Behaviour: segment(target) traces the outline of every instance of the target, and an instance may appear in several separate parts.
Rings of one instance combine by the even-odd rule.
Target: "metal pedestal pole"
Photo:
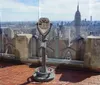
[[[54,69],[49,67],[46,67],[46,54],[45,56],[46,48],[46,43],[45,38],[46,37],[42,36],[42,47],[41,45],[42,49],[42,66],[35,69],[35,71],[33,75],[33,76],[36,81],[43,82],[49,81],[53,79],[54,79],[55,76]]]

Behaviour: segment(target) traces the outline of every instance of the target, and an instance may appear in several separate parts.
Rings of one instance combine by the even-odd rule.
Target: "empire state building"
[[[75,14],[74,23],[74,24],[76,31],[76,37],[80,36],[80,32],[81,22],[81,15],[79,9],[79,3],[77,6],[77,10]]]

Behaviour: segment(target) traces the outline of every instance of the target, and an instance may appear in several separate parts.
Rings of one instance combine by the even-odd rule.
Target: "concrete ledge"
[[[56,65],[63,64],[68,65],[81,66],[83,67],[84,65],[84,61],[71,60],[62,59],[58,59],[48,58],[46,62],[48,63],[46,64],[52,64]]]
[[[0,53],[0,58],[9,59],[16,59],[15,55],[13,54],[12,54]]]
[[[47,64],[56,65],[62,64],[67,65],[71,65],[75,66],[84,67],[84,61],[71,60],[61,59],[47,58],[46,62]],[[36,58],[32,59],[21,59],[21,62],[26,63],[34,63],[32,64],[37,63],[41,63],[42,59],[41,61],[41,58],[36,59]],[[3,54],[1,58],[8,59],[15,59],[16,60],[15,56],[12,54]]]

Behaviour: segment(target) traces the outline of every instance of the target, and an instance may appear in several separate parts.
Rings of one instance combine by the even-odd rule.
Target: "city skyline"
[[[74,16],[77,9],[77,5],[79,1],[81,16],[82,16],[82,20],[86,18],[88,20],[90,20],[90,16],[94,17],[93,18],[93,20],[100,20],[100,16],[99,18],[100,12],[99,13],[100,5],[100,0],[58,0],[60,1],[56,0],[28,0],[30,1],[26,0],[0,0],[1,4],[0,2],[0,8],[1,14],[0,12],[1,21],[36,21],[40,18],[38,17],[47,17],[52,21],[56,21],[60,20],[67,21],[72,21],[74,20]]]

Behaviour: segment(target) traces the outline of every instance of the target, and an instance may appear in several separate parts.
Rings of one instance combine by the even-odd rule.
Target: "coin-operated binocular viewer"
[[[41,45],[42,53],[42,66],[37,68],[36,69],[33,75],[34,79],[37,81],[43,82],[52,80],[52,78],[53,80],[55,76],[53,68],[47,67],[46,64],[46,37],[50,31],[51,27],[52,24],[50,22],[48,18],[40,18],[37,24],[37,28],[39,32],[42,36],[42,41]]]

